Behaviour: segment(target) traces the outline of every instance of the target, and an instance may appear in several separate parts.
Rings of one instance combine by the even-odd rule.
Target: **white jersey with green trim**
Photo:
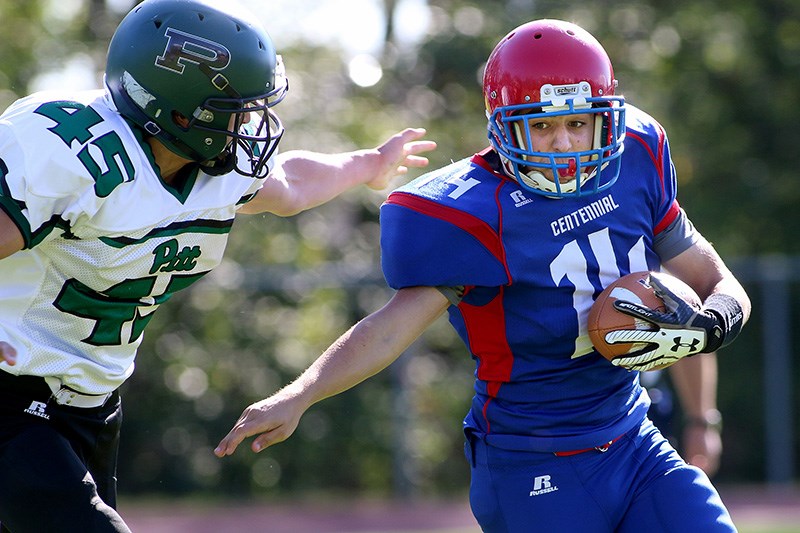
[[[16,374],[59,377],[63,384],[87,394],[102,394],[116,389],[131,375],[143,330],[157,308],[176,291],[186,287],[220,264],[237,207],[251,198],[264,181],[238,175],[210,176],[194,168],[180,189],[165,185],[138,128],[132,128],[116,111],[104,90],[65,94],[40,92],[17,101],[0,116],[0,206],[18,226],[25,240],[25,249],[0,261],[0,339],[9,343],[19,352],[16,365],[0,364],[0,369]]]

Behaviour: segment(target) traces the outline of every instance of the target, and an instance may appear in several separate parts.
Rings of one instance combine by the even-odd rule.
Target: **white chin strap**
[[[580,185],[578,185],[578,179],[573,179],[564,183],[560,183],[558,188],[555,182],[550,180],[537,170],[532,170],[528,172],[522,172],[521,169],[519,175],[524,184],[529,187],[557,194],[566,194],[575,192],[577,188],[587,182],[596,173],[596,169],[589,173],[582,172],[580,176]]]

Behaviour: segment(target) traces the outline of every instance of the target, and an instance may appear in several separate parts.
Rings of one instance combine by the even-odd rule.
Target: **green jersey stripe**
[[[172,223],[163,228],[155,228],[142,238],[136,239],[125,237],[98,237],[102,242],[110,246],[117,248],[143,243],[151,239],[188,233],[223,234],[229,233],[233,223],[233,219],[223,220],[198,219],[189,221]]]

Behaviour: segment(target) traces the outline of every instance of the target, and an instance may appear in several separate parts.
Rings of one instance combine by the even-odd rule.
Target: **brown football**
[[[626,329],[653,330],[654,326],[648,322],[620,312],[613,307],[613,302],[618,299],[633,302],[661,312],[666,311],[663,300],[657,296],[650,282],[651,272],[644,271],[629,274],[611,283],[597,298],[590,310],[588,322],[588,330],[591,341],[597,351],[609,361],[616,357],[630,353],[645,347],[645,343],[622,343],[610,344],[605,341],[606,334],[612,331]],[[663,272],[655,273],[661,281],[672,291],[697,308],[701,307],[701,300],[694,290],[681,280]],[[665,368],[668,364],[651,369],[654,370]]]

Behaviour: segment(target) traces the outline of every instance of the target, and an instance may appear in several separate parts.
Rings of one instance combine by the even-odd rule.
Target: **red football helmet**
[[[530,22],[518,27],[501,40],[490,55],[484,73],[483,86],[490,141],[501,157],[506,173],[517,180],[525,189],[550,197],[573,197],[600,192],[611,186],[618,177],[625,133],[624,98],[614,95],[617,84],[609,57],[598,41],[578,25],[558,20],[545,19]],[[530,125],[537,118],[576,114],[594,115],[594,138],[591,150],[567,153],[537,152],[532,149]],[[551,176],[571,176],[575,178],[566,182],[546,178],[542,170],[549,170]],[[593,184],[583,187],[593,177]]]

